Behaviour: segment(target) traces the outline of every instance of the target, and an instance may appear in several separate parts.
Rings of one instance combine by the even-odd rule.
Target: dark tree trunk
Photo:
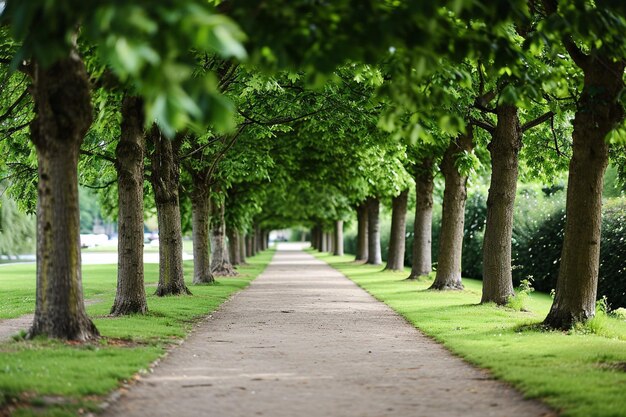
[[[264,230],[263,233],[263,250],[267,250],[269,247],[269,235],[270,231]]]
[[[444,154],[441,169],[445,179],[445,185],[438,258],[438,265],[435,280],[430,288],[437,290],[459,290],[464,288],[461,279],[461,262],[464,225],[464,215],[467,192],[466,191],[467,176],[460,173],[456,166],[456,161],[463,153],[473,151],[473,135],[472,126],[467,126],[467,133],[459,136],[456,140],[452,141]]]
[[[237,274],[232,265],[229,258],[229,254],[226,240],[224,212],[224,203],[211,200],[210,209],[210,219],[211,259],[211,272],[216,276],[236,276]]]
[[[261,251],[262,251],[261,238],[262,240],[262,233],[259,225],[255,225],[254,228],[254,236],[253,234],[254,240],[254,250],[255,254]]]
[[[92,120],[89,80],[84,65],[76,53],[72,52],[70,56],[45,69],[38,64],[34,63],[33,86],[32,92],[37,115],[31,124],[31,136],[37,152],[38,162],[37,252],[37,274],[36,307],[34,320],[28,337],[42,336],[70,340],[88,340],[99,336],[98,331],[85,312],[82,288],[77,166],[80,148]]]
[[[209,241],[209,231],[210,213],[209,202],[210,188],[207,181],[206,172],[199,172],[194,175],[192,173],[192,191],[191,195],[192,211],[192,235],[193,243],[194,271],[193,284],[202,284],[213,283],[215,280],[211,270],[211,263]]]
[[[144,314],[148,311],[144,283],[144,264],[143,256],[144,248],[143,233],[144,229],[143,208],[143,198],[145,139],[143,111],[141,98],[133,97],[125,97],[122,104],[122,119],[120,140],[116,149],[116,167],[118,178],[118,274],[116,296],[111,311],[111,315]]]
[[[382,260],[380,238],[380,225],[379,220],[380,202],[378,198],[373,198],[369,197],[367,201],[368,225],[368,253],[367,264],[378,265],[382,264]]]
[[[567,193],[565,233],[555,297],[550,311],[544,323],[550,327],[560,329],[570,329],[576,322],[585,321],[595,315],[595,304],[597,293],[601,231],[601,214],[603,179],[608,161],[608,147],[605,136],[625,118],[623,108],[618,99],[624,88],[623,76],[624,72],[624,61],[617,62],[602,56],[586,56],[577,62],[584,72],[584,85],[573,123],[573,152],[570,164]]]
[[[239,251],[240,261],[241,265],[246,265],[247,252],[246,235],[245,233],[240,233],[239,238]]]
[[[312,232],[312,240],[313,248],[321,252],[322,250],[322,230],[321,225],[317,224],[313,227]]]
[[[336,256],[344,256],[343,228],[343,221],[338,219],[335,223],[333,248],[334,248],[333,254]]]
[[[392,199],[392,219],[389,249],[387,257],[387,264],[385,269],[393,271],[404,271],[405,244],[406,242],[406,219],[408,199],[408,190],[404,190],[397,196]]]
[[[239,239],[239,235],[238,231],[227,227],[226,231],[228,238],[228,244],[230,261],[233,266],[241,265],[240,246]]]
[[[255,256],[256,252],[254,248],[254,235],[253,233],[251,234],[247,234],[246,237],[247,253],[249,257]]]
[[[154,148],[151,157],[151,164],[152,172],[150,178],[154,192],[156,205],[159,230],[159,280],[156,292],[157,296],[191,294],[184,281],[182,258],[182,232],[178,190],[179,184],[178,140],[172,141],[164,137],[155,125],[151,130],[149,136]]]
[[[415,167],[416,197],[416,203],[414,225],[414,231],[412,253],[412,266],[410,275],[407,279],[417,279],[421,276],[429,275],[432,270],[432,225],[433,191],[434,187],[433,178],[433,160],[430,158],[425,158]]]
[[[368,257],[368,214],[367,207],[366,203],[358,205],[356,209],[357,213],[357,244],[355,261],[367,261]]]
[[[510,105],[497,105],[497,124],[488,148],[491,154],[491,163],[492,167],[491,182],[488,196],[486,226],[483,244],[483,282],[481,303],[494,302],[499,305],[505,305],[510,297],[514,296],[511,265],[511,249],[514,209],[518,172],[518,154],[522,144],[522,133],[516,106]]]

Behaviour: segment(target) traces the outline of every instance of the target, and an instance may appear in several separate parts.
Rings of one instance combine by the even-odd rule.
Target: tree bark
[[[268,230],[264,230],[263,233],[263,250],[265,250],[269,249],[270,245],[270,231]]]
[[[192,235],[193,243],[194,271],[193,284],[206,284],[216,282],[211,271],[211,261],[209,243],[209,229],[210,215],[209,202],[210,188],[206,180],[206,173],[201,172],[192,175],[192,190],[191,194],[192,212]]]
[[[191,294],[184,281],[182,258],[182,236],[179,200],[179,178],[180,172],[178,158],[178,141],[172,141],[164,137],[155,125],[151,130],[149,137],[154,147],[151,157],[151,164],[152,172],[150,178],[154,192],[159,229],[159,280],[156,292],[156,296]]]
[[[328,250],[328,245],[327,232],[326,232],[322,230],[320,233],[321,239],[321,243],[319,251],[322,252],[327,252]]]
[[[367,261],[368,257],[368,212],[366,203],[363,203],[356,207],[357,215],[357,244],[355,261]]]
[[[255,252],[254,243],[255,239],[254,237],[254,233],[250,233],[246,235],[247,254],[251,257],[256,255],[256,250]]]
[[[486,226],[483,243],[483,282],[481,303],[494,302],[499,305],[505,305],[510,297],[514,295],[511,265],[511,250],[514,208],[518,173],[518,156],[522,143],[522,134],[516,105],[498,105],[496,110],[497,114],[497,122],[492,139],[488,147],[491,154],[492,175],[487,204]]]
[[[231,265],[236,266],[241,264],[240,250],[239,235],[238,231],[227,227],[226,232],[228,239],[228,244],[229,254]]]
[[[461,262],[464,227],[464,213],[467,194],[466,190],[467,176],[460,173],[456,166],[456,161],[463,153],[473,151],[473,134],[472,127],[468,125],[466,133],[459,136],[456,140],[452,141],[444,154],[441,166],[441,170],[445,179],[445,185],[438,259],[438,265],[435,280],[430,288],[437,290],[460,290],[464,288],[461,279]]]
[[[429,275],[432,270],[432,220],[433,198],[434,181],[433,180],[433,158],[425,158],[415,167],[416,201],[412,255],[412,265],[411,272],[408,279],[417,279],[421,276]]]
[[[144,281],[144,242],[143,195],[145,140],[143,109],[142,100],[136,97],[125,97],[122,104],[122,119],[120,140],[116,149],[116,167],[118,179],[118,268],[116,296],[111,311],[111,315],[144,314],[148,311]]]
[[[313,248],[321,252],[322,248],[322,230],[320,225],[316,224],[312,229],[312,242]]]
[[[230,262],[228,249],[226,240],[224,212],[224,203],[211,200],[210,205],[210,220],[211,258],[211,272],[216,276],[236,276],[237,273]]]
[[[408,190],[404,190],[397,196],[392,199],[392,219],[390,239],[387,261],[386,270],[395,271],[404,271],[405,244],[406,242],[406,219],[408,199]]]
[[[254,226],[254,232],[253,236],[254,240],[254,253],[256,254],[262,251],[261,241],[262,237],[261,238],[262,233],[259,225],[258,224]]]
[[[53,338],[83,341],[98,337],[98,331],[85,312],[82,287],[77,167],[80,147],[92,121],[92,111],[88,76],[83,63],[74,50],[69,57],[60,60],[46,69],[34,62],[32,95],[35,103],[36,116],[31,125],[31,136],[37,152],[38,164],[37,249],[37,280],[35,317],[27,337],[42,335]]]
[[[334,236],[334,242],[333,247],[334,249],[333,254],[336,256],[343,256],[344,254],[343,228],[343,221],[338,219],[335,223]]]
[[[368,255],[367,264],[378,265],[382,264],[382,260],[380,240],[380,225],[379,220],[380,202],[378,198],[369,197],[367,202],[368,214]]]
[[[608,147],[606,140],[607,134],[624,119],[624,110],[618,99],[624,88],[623,76],[624,72],[624,61],[614,61],[601,55],[579,57],[579,62],[584,74],[584,85],[573,123],[573,151],[569,172],[566,208],[566,220],[563,245],[555,296],[550,312],[544,322],[549,327],[559,329],[569,329],[577,322],[585,321],[595,315],[595,304],[597,292],[601,231],[601,215],[603,180],[608,161]]]
[[[239,251],[240,261],[241,265],[245,265],[247,264],[246,260],[247,254],[246,234],[244,233],[240,233],[239,238]]]
[[[329,253],[333,253],[334,249],[333,242],[334,244],[333,234],[334,236],[334,227],[332,231],[326,233],[327,245],[327,252]]]

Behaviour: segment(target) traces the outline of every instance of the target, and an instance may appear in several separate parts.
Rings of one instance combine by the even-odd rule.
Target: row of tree
[[[194,241],[194,283],[211,282],[213,274],[233,274],[232,263],[266,246],[268,230],[293,224],[312,224],[314,246],[340,250],[342,223],[354,209],[359,220],[358,259],[380,264],[379,209],[381,199],[393,198],[393,246],[389,268],[401,268],[408,188],[414,183],[417,193],[412,279],[429,272],[432,264],[430,249],[434,179],[437,172],[443,174],[445,185],[438,265],[433,289],[461,289],[460,265],[467,180],[483,159],[491,162],[492,172],[485,237],[483,302],[504,303],[513,293],[510,264],[512,216],[520,159],[530,174],[550,176],[571,151],[565,239],[555,301],[545,324],[562,329],[593,316],[597,286],[602,180],[611,149],[620,164],[624,111],[620,101],[626,54],[624,36],[626,9],[618,2],[498,1],[494,2],[458,1],[435,5],[420,2],[338,1],[328,5],[296,0],[288,6],[270,0],[260,5],[250,0],[216,2],[215,9],[198,0],[151,2],[80,2],[61,0],[44,3],[7,0],[2,11],[2,116],[3,150],[9,157],[2,167],[23,207],[37,211],[37,297],[35,319],[30,334],[84,340],[97,336],[97,331],[85,313],[81,285],[78,201],[78,181],[98,189],[119,222],[118,291],[112,314],[146,312],[142,257],[144,209],[154,205],[159,222],[160,256],[158,295],[188,294],[182,272],[182,228],[192,226]],[[334,240],[323,233],[333,230]]]

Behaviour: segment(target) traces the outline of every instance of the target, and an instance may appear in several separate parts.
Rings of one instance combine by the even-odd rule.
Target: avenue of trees
[[[403,271],[409,196],[415,195],[411,280],[432,273],[433,192],[443,186],[443,201],[433,290],[460,290],[465,207],[468,188],[481,170],[490,174],[482,259],[483,303],[505,304],[514,295],[511,254],[516,189],[520,177],[548,184],[555,176],[567,171],[566,222],[554,301],[544,325],[563,330],[595,316],[601,236],[603,179],[609,161],[625,174],[624,71],[626,64],[626,5],[618,1],[498,1],[403,2],[338,0],[328,3],[236,0],[97,1],[93,2],[8,0],[1,3],[0,90],[0,192],[14,199],[21,210],[37,214],[37,289],[35,318],[28,336],[44,335],[64,339],[89,340],[99,333],[85,312],[81,280],[79,184],[93,188],[108,211],[119,223],[118,287],[112,315],[141,314],[148,311],[143,274],[143,223],[147,210],[158,217],[160,266],[157,296],[193,295],[193,286],[213,283],[215,276],[231,276],[247,257],[267,248],[269,231],[298,225],[310,228],[313,248],[342,255],[344,224],[357,219],[356,260],[381,265],[381,204],[393,210],[386,269]],[[182,239],[184,230],[192,230],[194,253],[193,284],[183,280]]]

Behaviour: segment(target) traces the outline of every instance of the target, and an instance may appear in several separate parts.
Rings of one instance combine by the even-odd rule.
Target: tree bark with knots
[[[466,133],[461,134],[456,140],[451,141],[444,155],[441,165],[441,170],[445,179],[445,185],[438,258],[438,265],[435,280],[429,289],[438,290],[459,290],[464,289],[461,278],[461,262],[464,225],[464,215],[467,193],[466,189],[467,175],[461,174],[457,168],[456,161],[463,153],[473,151],[473,133],[472,126],[468,125]]]
[[[608,146],[605,136],[624,119],[624,110],[618,99],[624,88],[623,76],[625,65],[624,61],[615,61],[602,55],[586,56],[574,59],[584,72],[584,85],[573,123],[573,151],[569,172],[567,192],[565,231],[555,297],[549,313],[544,322],[547,326],[557,329],[569,329],[577,322],[583,322],[594,316],[597,293],[601,232],[601,217],[603,178],[608,162]]]
[[[496,109],[497,117],[497,123],[492,133],[492,139],[488,146],[491,157],[492,172],[487,204],[487,214],[486,225],[483,243],[483,286],[481,303],[494,302],[499,305],[504,305],[514,293],[512,281],[511,258],[511,248],[514,206],[516,194],[518,171],[518,156],[522,143],[522,132],[517,111],[517,107],[513,105],[499,104]]]
[[[406,219],[408,200],[408,189],[403,191],[397,196],[393,197],[392,202],[392,220],[391,229],[387,259],[386,270],[395,271],[404,271],[405,246],[406,240]]]
[[[382,260],[380,238],[380,222],[379,218],[380,206],[380,202],[378,198],[371,197],[367,199],[368,221],[368,255],[367,264],[378,265],[382,264]]]
[[[368,215],[367,204],[364,202],[356,207],[357,217],[357,241],[356,254],[355,261],[359,261],[366,262],[368,258]]]
[[[163,135],[155,124],[150,131],[149,137],[153,150],[150,156],[152,172],[150,178],[154,192],[156,205],[159,230],[159,280],[156,292],[156,296],[191,294],[184,281],[182,258],[182,232],[178,190],[179,186],[180,171],[178,157],[178,150],[181,138],[170,140]]]
[[[418,279],[422,276],[427,276],[432,270],[432,220],[433,198],[434,181],[433,180],[433,166],[434,162],[432,158],[424,158],[421,162],[417,163],[415,167],[416,200],[412,254],[412,262],[411,273],[407,279],[411,280]]]
[[[83,62],[76,52],[72,51],[68,57],[59,60],[47,68],[33,62],[32,74],[33,78],[32,93],[37,114],[31,125],[31,137],[37,152],[38,170],[37,245],[36,305],[33,324],[28,333],[29,338],[41,335],[53,338],[83,341],[99,337],[98,331],[86,313],[83,299],[80,244],[80,228],[78,194],[78,174],[77,169],[80,147],[92,122],[92,109],[88,76]]]
[[[143,202],[145,139],[143,105],[142,100],[137,97],[128,96],[123,99],[121,112],[122,118],[120,139],[116,149],[115,167],[117,171],[118,183],[118,260],[117,289],[115,299],[110,314],[115,316],[133,314],[144,314],[148,311],[144,281],[144,242],[143,235],[144,229]]]

